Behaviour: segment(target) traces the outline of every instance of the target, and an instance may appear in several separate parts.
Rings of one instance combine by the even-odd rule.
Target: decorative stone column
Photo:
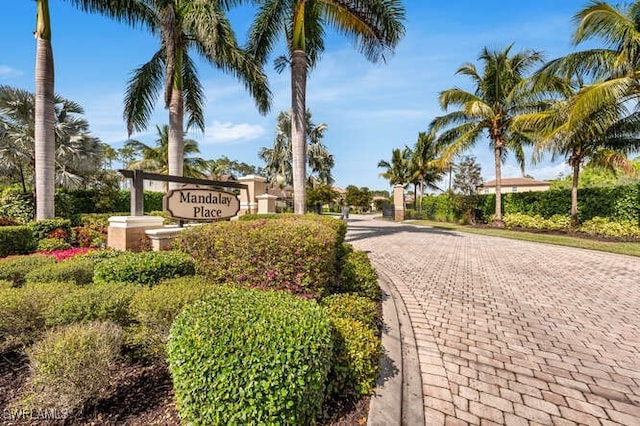
[[[139,251],[147,245],[147,238],[145,231],[153,229],[162,229],[164,220],[161,216],[114,216],[109,218],[107,247],[119,250],[126,250]]]
[[[405,206],[404,189],[404,185],[396,184],[393,189],[394,209],[394,221],[403,221],[405,218]]]
[[[267,194],[263,194],[256,197],[258,204],[258,214],[263,214],[276,213],[276,204],[277,196]]]
[[[247,185],[247,190],[241,190],[240,195],[240,210],[237,215],[258,213],[258,201],[255,197],[266,193],[266,178],[254,175],[250,175],[237,179],[241,183]]]

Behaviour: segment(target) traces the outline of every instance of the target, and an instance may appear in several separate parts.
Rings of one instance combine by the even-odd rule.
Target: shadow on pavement
[[[365,226],[362,220],[348,220],[348,230],[345,242],[350,242],[378,236],[385,236],[404,232],[408,233],[419,234],[440,235],[454,237],[460,237],[460,235],[454,231],[438,228],[407,225],[381,221],[375,222],[369,221]]]

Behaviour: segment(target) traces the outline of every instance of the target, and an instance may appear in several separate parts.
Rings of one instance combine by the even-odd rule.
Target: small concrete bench
[[[154,251],[168,250],[171,248],[171,244],[177,235],[185,229],[180,227],[174,226],[163,227],[165,228],[146,230],[145,233],[151,242],[151,246]]]

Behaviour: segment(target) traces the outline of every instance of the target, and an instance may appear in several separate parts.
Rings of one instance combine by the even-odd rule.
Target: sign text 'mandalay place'
[[[165,198],[165,208],[172,217],[176,218],[192,220],[212,220],[233,217],[239,212],[239,200],[235,194],[228,192],[219,190],[195,188],[182,188],[169,191]]]

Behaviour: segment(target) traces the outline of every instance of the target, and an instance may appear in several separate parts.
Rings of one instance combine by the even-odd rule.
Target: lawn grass
[[[428,226],[436,228],[490,236],[552,244],[586,249],[595,250],[606,252],[640,257],[640,243],[636,242],[621,242],[605,241],[562,235],[550,234],[527,232],[493,228],[483,228],[426,220],[416,220],[409,223],[421,226]]]

